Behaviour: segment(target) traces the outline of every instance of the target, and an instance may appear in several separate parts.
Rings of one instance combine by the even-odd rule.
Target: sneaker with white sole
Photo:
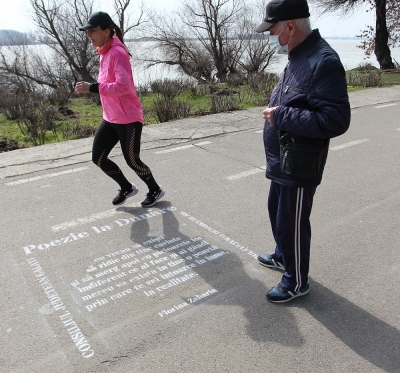
[[[284,286],[280,283],[278,285],[273,287],[267,294],[266,296],[269,301],[275,303],[282,303],[287,302],[297,297],[303,296],[309,293],[309,284],[308,284],[298,292],[289,290],[289,289]]]
[[[260,264],[269,268],[285,271],[285,269],[284,265],[280,262],[274,259],[273,259],[271,254],[262,254],[257,257]]]
[[[154,191],[147,193],[146,199],[140,204],[144,207],[150,207],[152,206],[160,199],[165,195],[165,192],[161,186],[160,185],[160,189],[158,191]]]
[[[131,197],[137,194],[138,192],[138,188],[136,188],[136,186],[132,184],[130,189],[126,190],[119,190],[119,191],[118,195],[114,198],[112,202],[114,206],[121,205],[126,201],[126,199]]]

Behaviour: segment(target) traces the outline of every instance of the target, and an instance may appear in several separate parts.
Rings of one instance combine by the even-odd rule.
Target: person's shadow
[[[291,311],[267,304],[265,295],[268,290],[263,282],[250,277],[244,268],[244,264],[236,253],[230,249],[227,243],[220,245],[210,234],[206,234],[204,229],[196,226],[188,220],[188,225],[191,232],[195,232],[193,237],[184,234],[180,229],[180,225],[176,215],[180,214],[179,210],[162,214],[163,230],[163,236],[165,240],[180,237],[182,242],[201,235],[204,240],[224,251],[229,250],[229,254],[203,265],[199,265],[192,270],[209,284],[211,288],[218,290],[213,295],[192,305],[203,304],[241,306],[247,320],[246,333],[253,339],[259,342],[273,340],[280,344],[292,347],[299,346],[302,342],[302,336],[299,334],[295,319]],[[131,229],[131,240],[136,243],[143,243],[159,236],[160,232],[156,230],[151,231],[148,218],[133,223]],[[146,213],[146,209],[129,208],[121,208],[126,212],[138,216]],[[292,333],[290,338],[281,330],[282,325],[273,321],[278,317]],[[172,206],[168,200],[157,203],[157,208],[164,210]],[[247,270],[264,271],[255,261]],[[186,260],[187,254],[179,256],[186,261],[182,262],[181,266],[188,265],[194,262]],[[178,253],[179,249],[169,253]]]
[[[247,320],[246,333],[254,340],[258,342],[266,342],[270,341],[289,347],[300,347],[304,342],[304,338],[301,334],[291,308],[303,308],[327,329],[361,357],[386,372],[395,373],[400,373],[400,331],[310,278],[310,294],[305,297],[298,298],[291,302],[277,305],[267,302],[265,295],[269,289],[260,281],[249,276],[248,272],[271,271],[258,265],[254,258],[254,264],[244,264],[233,250],[229,250],[229,254],[203,265],[198,266],[192,269],[218,292],[200,303],[214,305],[228,305],[241,307]],[[180,231],[179,221],[174,214],[179,214],[179,210],[162,214],[163,230],[163,236],[166,240],[177,237],[181,237],[182,241],[193,239]],[[154,236],[150,235],[150,228],[148,220],[144,219],[132,224],[131,231],[131,240],[141,244],[160,235],[158,231]],[[146,213],[145,209],[130,209],[124,208],[123,210],[136,216]],[[171,207],[171,203],[166,200],[157,204],[157,208],[164,209]],[[203,237],[207,241],[208,236],[204,237],[205,230],[199,227],[196,234]],[[229,244],[216,244],[221,250],[228,251]],[[180,255],[185,261],[182,265],[189,264],[186,260],[186,255]],[[190,231],[197,231],[194,226],[190,225]],[[266,272],[266,277],[271,276],[271,272]]]
[[[315,281],[310,280],[310,299],[300,298],[297,306],[302,307],[319,322],[352,350],[364,359],[386,372],[395,373],[400,373],[400,330],[390,325],[358,306],[319,283]]]

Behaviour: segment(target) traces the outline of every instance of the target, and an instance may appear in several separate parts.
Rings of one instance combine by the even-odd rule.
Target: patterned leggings
[[[119,167],[107,157],[119,140],[120,141],[122,152],[126,162],[147,185],[150,191],[158,190],[159,187],[154,178],[149,167],[140,160],[140,147],[141,135],[143,124],[139,122],[128,124],[113,124],[103,120],[100,124],[95,134],[92,151],[92,161],[105,173],[119,184],[122,190],[126,190],[130,188],[131,184],[125,177]]]

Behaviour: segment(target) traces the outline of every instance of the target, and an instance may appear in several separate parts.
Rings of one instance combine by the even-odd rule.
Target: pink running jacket
[[[103,119],[114,124],[126,124],[136,122],[144,123],[142,106],[137,94],[133,79],[132,70],[128,53],[125,47],[118,37],[111,38],[111,47],[102,53],[101,48],[99,52],[100,56],[100,66],[98,80],[99,84],[99,92],[103,110]]]

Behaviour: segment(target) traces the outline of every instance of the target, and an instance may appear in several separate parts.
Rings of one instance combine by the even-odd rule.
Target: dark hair
[[[110,33],[111,39],[115,35],[117,36],[125,47],[130,57],[132,57],[132,56],[124,42],[122,31],[119,27],[115,25],[114,27],[100,25],[100,27],[103,31],[104,30],[108,28],[110,29]]]

